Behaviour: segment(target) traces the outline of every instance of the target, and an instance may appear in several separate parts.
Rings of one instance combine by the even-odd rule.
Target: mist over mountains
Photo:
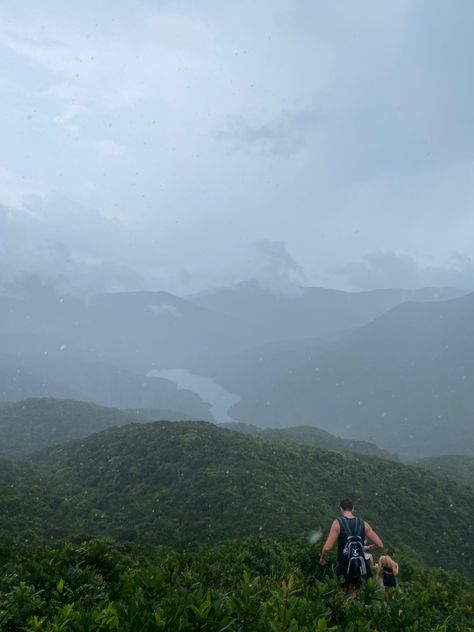
[[[167,409],[192,418],[212,419],[211,402],[202,400],[199,392],[181,388],[158,374],[161,369],[180,369],[210,378],[242,399],[229,410],[230,417],[262,427],[315,426],[353,440],[369,441],[390,452],[410,457],[443,454],[472,454],[474,447],[469,439],[474,375],[471,358],[474,297],[452,288],[425,288],[415,291],[392,289],[353,293],[314,287],[296,287],[293,292],[277,293],[253,281],[182,298],[166,292],[127,292],[98,295],[88,300],[47,291],[0,296],[0,400],[15,401],[29,397],[61,397],[121,408]]]
[[[365,326],[352,332],[322,350],[319,355],[291,373],[237,404],[230,412],[242,420],[259,419],[263,426],[270,421],[284,425],[312,424],[355,438],[360,437],[374,441],[382,447],[410,456],[460,453],[472,455],[474,448],[472,429],[473,385],[473,330],[474,293],[454,300],[426,303],[407,302],[397,307]]]

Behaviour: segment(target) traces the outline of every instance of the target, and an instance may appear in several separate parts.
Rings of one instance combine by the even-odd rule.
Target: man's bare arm
[[[321,564],[324,565],[327,563],[327,557],[329,552],[335,544],[338,538],[340,531],[340,527],[339,523],[336,519],[332,524],[329,534],[321,552],[320,561]]]
[[[383,548],[383,543],[382,541],[372,528],[368,522],[364,522],[365,528],[365,534],[368,539],[379,549]]]

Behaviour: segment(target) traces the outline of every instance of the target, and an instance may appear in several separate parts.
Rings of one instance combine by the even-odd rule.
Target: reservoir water
[[[229,422],[234,421],[228,412],[229,408],[239,401],[240,397],[228,391],[217,383],[210,377],[194,374],[185,369],[163,369],[150,371],[147,375],[167,379],[175,383],[178,388],[190,390],[198,394],[202,400],[211,405],[211,413],[217,422]]]

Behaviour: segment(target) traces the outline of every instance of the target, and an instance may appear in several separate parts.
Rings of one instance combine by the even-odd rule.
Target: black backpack
[[[343,532],[346,537],[346,542],[342,552],[346,567],[345,575],[349,578],[359,578],[364,577],[368,574],[365,556],[364,545],[365,532],[363,519],[357,518],[353,521],[349,522],[344,516],[337,519]],[[352,522],[354,526],[352,530]]]

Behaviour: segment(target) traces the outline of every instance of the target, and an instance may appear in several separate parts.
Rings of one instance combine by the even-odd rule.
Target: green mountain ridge
[[[268,537],[305,537],[314,529],[327,529],[335,515],[340,497],[352,496],[365,519],[369,520],[387,543],[410,547],[427,563],[457,569],[472,576],[474,572],[472,534],[474,499],[472,491],[417,468],[371,457],[301,446],[271,443],[230,431],[205,422],[156,422],[109,429],[82,440],[46,449],[30,457],[29,461],[37,471],[46,490],[55,498],[54,523],[62,526],[64,536],[94,535],[154,544],[188,547],[199,543],[216,542],[259,534]]]
[[[318,447],[324,449],[339,450],[347,452],[352,452],[392,460],[398,460],[398,456],[389,452],[379,448],[374,444],[369,442],[346,439],[336,436],[313,426],[297,426],[286,428],[268,428],[262,429],[252,425],[239,422],[228,422],[219,426],[232,430],[257,437],[264,440],[280,443],[292,443]]]
[[[110,427],[157,420],[178,421],[202,420],[179,411],[157,408],[138,408],[122,409],[106,407],[88,402],[65,399],[43,398],[30,398],[21,401],[0,403],[0,458],[15,459],[46,447],[85,437]],[[342,439],[313,427],[262,430],[258,427],[234,422],[218,425],[226,428],[258,436],[263,439],[318,446],[324,448],[337,449],[387,458],[396,458],[396,456],[379,449],[373,444]]]
[[[123,410],[75,400],[47,398],[29,398],[18,402],[0,403],[0,458],[15,459],[46,447],[85,437],[110,427],[161,419],[172,420],[190,420],[186,414],[166,409],[135,409]]]

